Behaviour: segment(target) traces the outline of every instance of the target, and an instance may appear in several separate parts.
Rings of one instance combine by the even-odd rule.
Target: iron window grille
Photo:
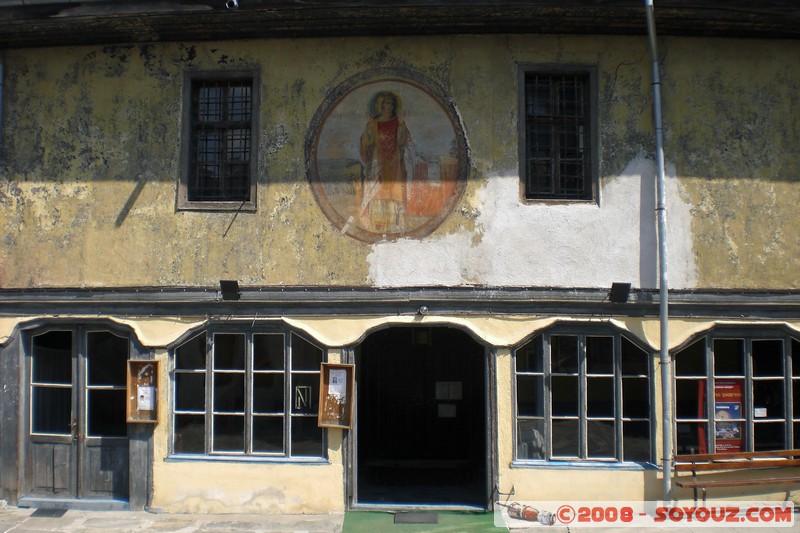
[[[592,80],[589,73],[529,72],[524,72],[524,103],[523,107],[524,125],[522,148],[524,155],[524,164],[522,170],[524,177],[524,194],[526,199],[553,200],[591,200],[594,195],[592,152],[593,135],[592,130]]]
[[[648,353],[623,336],[600,331],[596,333],[558,332],[540,334],[514,352],[516,439],[515,460],[519,462],[552,461],[649,462],[652,456],[651,429],[651,359]]]
[[[181,185],[179,207],[189,209],[240,209],[251,210],[255,208],[255,148],[257,84],[255,75],[237,75],[226,78],[208,78],[189,75],[187,80],[188,100],[185,119],[188,126],[184,141],[185,173]]]

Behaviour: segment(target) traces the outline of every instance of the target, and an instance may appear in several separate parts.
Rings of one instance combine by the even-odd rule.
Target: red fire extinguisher
[[[508,516],[513,519],[539,523],[545,525],[554,525],[555,521],[555,516],[553,513],[546,511],[541,511],[530,506],[520,504],[516,502],[509,504],[498,503],[499,505],[508,509]]]

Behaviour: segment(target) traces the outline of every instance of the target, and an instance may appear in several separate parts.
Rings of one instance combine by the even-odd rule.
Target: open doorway
[[[485,348],[461,330],[443,327],[396,327],[371,334],[357,350],[358,417],[356,465],[356,503],[392,506],[465,506],[486,508],[488,503],[487,396]]]

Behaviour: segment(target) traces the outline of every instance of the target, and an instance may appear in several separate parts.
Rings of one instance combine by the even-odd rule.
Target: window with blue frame
[[[618,332],[612,330],[596,329],[587,330],[558,328],[538,335],[514,351],[516,438],[515,461],[565,461],[648,462],[652,457],[651,430],[651,354]]]
[[[718,328],[698,338],[695,338],[674,353],[676,448],[677,454],[761,451],[795,448],[800,444],[800,365],[792,360],[800,351],[800,340],[781,328],[736,329]]]
[[[301,457],[322,458],[325,454],[323,430],[317,427],[320,367],[324,357],[323,349],[292,331],[241,331],[211,328],[183,343],[173,351],[173,419],[172,450],[174,454],[294,458]]]

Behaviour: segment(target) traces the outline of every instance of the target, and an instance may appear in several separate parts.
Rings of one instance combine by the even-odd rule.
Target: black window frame
[[[316,428],[318,415],[318,389],[307,398],[316,409],[304,412],[294,404],[297,400],[294,380],[301,376],[318,387],[321,367],[294,369],[294,338],[320,351],[320,362],[327,362],[327,349],[309,336],[287,327],[271,326],[240,327],[223,325],[214,325],[192,333],[179,341],[169,350],[171,383],[170,398],[170,458],[198,460],[212,460],[216,459],[276,462],[327,462],[327,432],[320,427],[319,454],[303,454],[293,452],[293,427],[297,420],[303,417],[305,423],[312,423]],[[214,429],[215,419],[226,415],[241,416],[244,420],[244,442],[242,450],[216,449]],[[283,405],[280,411],[269,412],[256,406],[254,389],[257,376],[265,376],[269,374],[282,376]],[[208,383],[224,375],[234,376],[241,375],[245,389],[243,412],[239,413],[220,405],[216,397],[216,385],[209,388]],[[282,451],[253,450],[253,434],[256,421],[259,417],[279,417],[282,421]],[[271,369],[257,368],[254,360],[255,340],[259,336],[283,336],[283,369]],[[178,416],[203,416],[203,448],[202,452],[177,449],[176,442],[178,435]],[[240,369],[218,365],[215,360],[215,345],[218,336],[240,336],[244,338],[244,366]],[[179,385],[178,381],[180,374],[204,376],[204,391],[201,409],[185,409],[178,406]],[[178,350],[194,342],[201,338],[205,339],[204,368],[178,368]]]
[[[734,381],[741,380],[741,416],[730,421],[740,424],[741,452],[796,448],[800,443],[800,359],[794,362],[794,357],[800,358],[800,334],[781,326],[717,326],[692,337],[671,352],[673,399],[673,448],[677,455],[691,453],[713,453],[717,451],[717,424],[722,419],[718,418],[714,395],[704,392],[715,389],[716,380]],[[782,347],[782,375],[768,374],[756,368],[756,345],[781,343]],[[771,446],[756,445],[756,427],[765,427],[784,423],[783,440]],[[741,350],[741,368],[734,371],[729,364],[725,368],[718,360],[717,353],[730,353],[732,348]],[[762,395],[781,391],[782,413],[778,416],[764,405],[759,405]],[[690,355],[695,351],[695,363],[682,363],[681,355]],[[686,406],[694,404],[697,412],[689,417]],[[702,357],[703,369],[691,370],[697,366],[697,357]],[[696,442],[692,443],[692,427],[697,432]],[[756,414],[756,408],[764,408],[764,414]],[[702,396],[695,389],[704,391]],[[694,383],[703,383],[695,388]],[[781,386],[774,386],[779,381]]]
[[[615,327],[589,324],[577,325],[557,325],[531,336],[512,350],[513,426],[514,442],[513,465],[521,466],[551,465],[555,463],[565,463],[639,467],[652,464],[655,456],[655,392],[653,350],[634,337]],[[553,378],[563,378],[571,375],[578,379],[578,397],[574,399],[579,411],[573,416],[553,415]],[[588,378],[613,378],[613,411],[611,415],[596,415],[588,412]],[[551,366],[551,342],[554,337],[577,337],[578,367],[572,372],[563,370],[554,372]],[[586,342],[587,338],[612,338],[613,359],[611,373],[590,371],[586,361]],[[577,422],[579,434],[578,453],[571,455],[557,453],[553,441],[553,421],[571,418]],[[631,416],[623,410],[625,402],[623,379],[646,379],[647,403],[646,416]],[[612,456],[604,456],[590,451],[588,424],[594,421],[613,421],[614,437]],[[541,378],[541,414],[532,416],[520,415],[520,377]],[[625,457],[624,446],[626,435],[624,429],[628,423],[647,424],[647,458],[630,459]],[[522,452],[524,440],[520,422],[541,421],[541,428],[537,440],[542,439],[543,452],[540,457],[524,457]],[[623,339],[641,353],[645,374],[625,373],[622,349]],[[527,349],[533,343],[540,343],[533,348],[543,360],[539,369],[532,372],[521,370],[518,362],[521,350]]]
[[[49,385],[37,381],[32,365],[36,340],[53,333],[62,333],[69,334],[71,338],[70,347],[71,359],[80,358],[84,359],[84,373],[80,376],[71,376],[72,382],[55,385],[74,390],[76,386],[82,388],[86,395],[81,421],[83,425],[80,430],[85,438],[95,441],[99,439],[121,439],[129,437],[129,428],[123,405],[118,434],[95,431],[89,426],[93,423],[107,421],[107,413],[91,421],[91,395],[98,393],[124,396],[127,390],[126,382],[111,383],[99,381],[91,377],[92,367],[97,363],[102,375],[109,370],[106,365],[99,365],[104,355],[93,356],[90,337],[95,334],[107,334],[122,342],[125,347],[125,356],[118,361],[124,361],[126,368],[129,361],[151,358],[153,353],[141,345],[133,332],[127,328],[102,320],[90,320],[88,321],[46,321],[34,324],[24,330],[24,360],[23,365],[27,378],[26,409],[33,409],[34,397],[33,388]],[[34,428],[33,411],[27,413],[27,435],[48,436],[49,432],[36,431]],[[73,402],[75,393],[71,392],[69,401]],[[72,361],[72,370],[78,369]],[[70,418],[75,413],[71,411]],[[98,401],[97,404],[106,403]]]
[[[260,80],[258,70],[243,70],[239,71],[186,72],[184,76],[180,181],[178,187],[177,210],[226,211],[255,211],[257,207],[258,120],[260,104]],[[218,154],[222,183],[230,184],[230,169],[237,166],[239,172],[246,172],[246,184],[238,189],[245,192],[231,196],[231,190],[221,186],[217,194],[209,193],[204,197],[197,183],[200,174],[198,138],[201,131],[215,131],[220,133],[220,139],[214,152]],[[219,120],[209,120],[202,127],[197,106],[198,91],[204,87],[219,87],[226,91],[232,88],[249,86],[249,119],[232,119],[226,99],[221,102],[222,113]],[[237,164],[238,159],[227,153],[233,149],[231,143],[237,144],[244,143],[246,147],[234,151],[246,153],[247,162]],[[242,139],[240,131],[248,130]]]
[[[519,165],[521,198],[530,203],[599,202],[598,181],[599,172],[598,157],[599,152],[598,137],[597,75],[595,66],[584,65],[520,64],[518,77],[519,113]],[[548,112],[536,113],[533,106],[529,106],[530,85],[534,77],[553,80],[558,83],[570,80],[579,80],[582,92],[580,113],[554,112],[557,108],[566,109],[566,105],[559,106],[558,91],[550,91],[548,98],[551,104]],[[533,130],[540,127],[538,138],[547,138],[539,155],[533,154],[532,144],[535,140]],[[549,168],[549,172],[537,174],[531,170],[537,163],[542,167]],[[581,153],[580,158],[571,153],[567,138],[576,142],[571,151]],[[567,175],[566,170],[580,164],[581,170]],[[568,185],[569,176],[573,176],[581,185]],[[568,135],[568,129],[576,129],[581,133]],[[557,135],[559,128],[563,135]]]

